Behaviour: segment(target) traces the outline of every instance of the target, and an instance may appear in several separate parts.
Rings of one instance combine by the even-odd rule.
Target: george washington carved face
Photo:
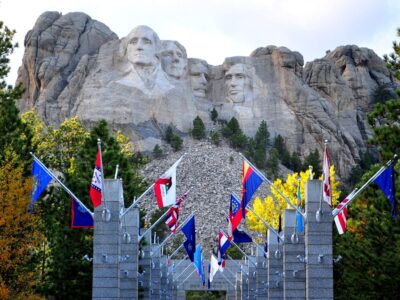
[[[131,31],[127,37],[128,42],[126,51],[128,60],[135,66],[143,66],[143,67],[156,65],[158,60],[156,55],[159,49],[160,42],[158,37],[156,33],[150,28],[146,26],[138,26]]]

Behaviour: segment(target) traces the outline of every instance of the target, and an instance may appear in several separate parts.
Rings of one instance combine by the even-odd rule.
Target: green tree
[[[390,99],[392,99],[395,97],[395,93],[393,91],[388,85],[389,84],[384,84],[380,85],[375,89],[373,94],[374,102],[375,103],[382,103]]]
[[[301,155],[297,152],[293,152],[290,157],[290,169],[295,172],[300,172],[302,169],[303,164],[302,163],[300,156]]]
[[[393,41],[393,50],[395,51],[388,55],[384,55],[384,59],[387,65],[387,68],[394,73],[394,76],[398,79],[400,79],[400,43]],[[400,37],[400,28],[398,28],[397,31],[397,36]]]
[[[218,146],[219,144],[220,146],[220,137],[219,133],[215,131],[211,131],[210,133],[211,141],[213,144]]]
[[[400,91],[397,91],[397,99],[389,100],[384,103],[378,103],[370,114],[368,114],[368,122],[372,128],[373,132],[373,138],[369,141],[371,145],[377,146],[382,159],[387,160],[391,158],[394,154],[399,152],[400,146],[400,126],[399,122],[400,110]]]
[[[172,141],[172,137],[173,139],[174,134],[172,126],[168,126],[165,133],[165,138],[166,142],[170,144]]]
[[[17,46],[17,44],[13,44],[12,40],[15,34],[15,31],[8,28],[0,20],[0,159],[4,158],[5,151],[10,145],[22,162],[30,162],[31,158],[28,152],[33,150],[31,146],[31,142],[32,134],[25,124],[22,123],[18,115],[19,112],[15,104],[15,101],[20,98],[23,92],[23,88],[20,86],[14,87],[7,85],[5,79],[10,70],[9,63],[9,57]],[[27,175],[30,168],[30,164],[25,164],[25,169],[24,174]]]
[[[202,120],[198,115],[193,121],[193,128],[191,132],[191,133],[193,137],[194,138],[199,140],[205,138],[206,134],[205,131],[205,126]]]
[[[174,150],[175,151],[179,151],[182,147],[183,141],[178,135],[174,134],[171,141],[171,146]]]
[[[260,125],[254,137],[254,139],[249,139],[249,149],[250,157],[253,158],[254,162],[257,167],[261,169],[265,168],[267,159],[266,152],[269,145],[269,139],[270,135],[266,121],[263,120],[260,124]]]
[[[133,195],[140,195],[147,184],[137,175],[137,168],[146,160],[136,153],[131,155],[118,143],[117,138],[109,134],[106,121],[101,121],[89,132],[85,131],[75,119],[64,121],[59,131],[52,129],[43,133],[43,144],[37,145],[40,151],[47,151],[42,153],[42,158],[49,168],[53,168],[62,173],[64,182],[87,207],[92,207],[89,192],[97,150],[97,139],[101,138],[104,174],[105,178],[114,178],[115,166],[119,164],[120,175],[124,184],[124,192],[125,206],[129,206],[132,201]],[[42,231],[48,242],[45,248],[41,249],[40,255],[45,259],[42,279],[37,289],[47,297],[53,296],[57,299],[86,299],[91,297],[92,269],[92,264],[82,259],[84,255],[92,253],[92,229],[70,229],[70,223],[71,199],[61,188],[53,186],[49,191],[45,201],[39,200],[35,209],[43,221]],[[76,143],[68,142],[72,140]],[[57,147],[53,148],[54,143]]]
[[[272,178],[272,179],[276,178],[279,174],[279,154],[276,148],[272,148],[270,156],[267,161],[267,164],[266,162],[268,176]]]
[[[160,146],[159,144],[156,144],[153,149],[153,154],[155,158],[159,158],[163,156],[163,151]]]
[[[303,170],[307,170],[311,164],[312,168],[313,166],[313,171],[315,174],[314,178],[319,178],[319,177],[322,173],[321,159],[319,154],[318,149],[316,149],[308,155],[304,160],[303,165]]]
[[[281,135],[277,135],[274,139],[273,141],[273,145],[272,147],[276,149],[279,154],[279,159],[282,163],[282,164],[288,168],[290,168],[291,158],[290,153],[287,148],[286,143],[282,136]]]
[[[218,117],[218,113],[214,107],[213,109],[210,113],[210,117],[214,124],[216,123]]]

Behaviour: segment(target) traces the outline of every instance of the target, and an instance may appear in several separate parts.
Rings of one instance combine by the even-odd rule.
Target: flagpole
[[[120,216],[121,219],[128,211],[136,206],[137,206],[137,204],[144,196],[148,194],[151,189],[153,188],[154,184],[154,183],[148,187],[146,191],[141,194],[136,200],[136,201],[133,202]]]
[[[293,205],[289,199],[263,174],[241,153],[238,154],[254,169],[254,170],[257,174],[271,186],[284,198],[287,203],[288,204],[300,214],[301,214],[304,220],[306,220],[306,215],[298,209],[297,209],[295,205]]]
[[[229,259],[229,260],[233,262],[239,267],[241,273],[243,271],[242,266],[242,265],[236,262],[237,261],[233,259],[230,255],[226,253],[226,255]],[[249,275],[249,274],[247,271],[247,275]]]
[[[99,138],[97,139],[98,149],[100,158],[101,170],[102,186],[101,197],[102,195],[102,200],[104,208],[108,208],[107,207],[106,201],[104,196],[105,195],[104,184],[104,171],[102,158],[101,143],[101,139]]]
[[[235,285],[229,280],[228,279],[223,273],[224,272],[220,272],[221,274],[225,279],[228,283],[230,283],[235,289]]]
[[[229,242],[233,245],[246,257],[247,257],[250,262],[256,267],[257,267],[257,264],[253,262],[247,254],[233,241],[233,239],[230,241]],[[221,232],[226,236],[227,236],[225,232],[222,229]]]
[[[31,155],[34,159],[48,174],[49,175],[60,184],[61,187],[72,197],[79,202],[79,204],[83,206],[91,215],[93,218],[94,214],[91,210],[90,210],[76,197],[74,193],[61,182],[45,165],[41,162],[39,158],[37,158],[31,151],[30,153]]]
[[[119,164],[117,164],[116,167],[114,179],[117,179],[119,168]]]
[[[196,267],[182,282],[177,285],[178,288],[180,286],[183,285],[183,283],[196,271]]]
[[[167,255],[167,259],[171,259],[171,257],[175,255],[183,246],[183,244],[181,244],[171,255]],[[166,263],[162,263],[161,266],[162,266]]]
[[[186,260],[187,257],[188,259],[188,257],[186,254],[185,258],[181,259],[175,266],[173,265],[172,267],[174,271],[175,269],[176,268],[177,268],[182,262]]]
[[[174,279],[176,280],[181,277],[190,266],[192,266],[192,265],[191,261],[187,266],[188,267],[184,267],[186,268],[178,275],[179,276]]]
[[[173,236],[177,236],[176,234],[172,233],[154,250],[156,251],[150,251],[153,252],[159,251],[157,250],[164,245],[165,245],[166,242]],[[185,224],[186,226],[186,224],[194,214],[193,211],[178,228],[176,232],[178,232],[179,233],[181,229]]]
[[[169,208],[165,213],[150,226],[143,234],[138,236],[138,241],[139,243],[141,239],[150,231],[167,215],[169,211]]]
[[[397,154],[395,154],[392,159],[387,162],[385,167],[383,166],[371,177],[368,180],[360,189],[355,192],[352,198],[339,209],[335,208],[332,212],[332,216],[335,217],[345,208],[363,191],[367,188],[369,184],[385,171],[385,170],[396,162],[398,158]]]

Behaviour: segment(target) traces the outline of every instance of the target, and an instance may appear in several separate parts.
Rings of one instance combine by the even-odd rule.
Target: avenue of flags
[[[287,202],[287,204],[296,210],[296,230],[300,233],[304,231],[304,215],[301,205],[301,198],[300,179],[297,185],[296,201],[292,204],[265,176],[243,157],[241,199],[231,193],[227,218],[229,226],[227,235],[221,229],[218,234],[217,257],[211,254],[208,270],[208,282],[209,288],[218,270],[223,271],[227,257],[227,251],[230,246],[245,243],[253,243],[252,237],[239,228],[241,221],[246,219],[246,213],[252,208],[247,208],[259,186],[265,181],[278,191]],[[178,166],[183,157],[182,155],[166,172],[160,176],[148,190],[153,187],[158,208],[170,207],[163,216],[165,222],[174,235],[179,227],[186,238],[183,245],[190,260],[193,264],[203,286],[205,285],[205,276],[203,268],[204,260],[200,244],[196,244],[195,216],[191,215],[187,221],[180,227],[178,222],[183,203],[188,194],[189,190],[177,199],[176,194],[177,187],[176,172]],[[32,212],[35,203],[51,181],[55,179],[69,195],[71,200],[71,228],[94,228],[93,214],[37,157],[32,154],[34,160],[32,172],[34,179],[34,188],[32,194],[32,201],[29,208]],[[395,184],[394,159],[381,168],[360,188],[353,191],[331,211],[339,234],[346,233],[348,206],[371,183],[375,183],[391,203],[391,217],[396,218]],[[94,208],[107,205],[103,199],[104,191],[104,176],[101,153],[101,148],[99,143],[89,194]],[[321,198],[332,208],[332,185],[330,177],[331,157],[327,146],[324,150]],[[281,228],[281,216],[279,216],[279,228],[278,232],[271,231],[278,237],[278,242],[283,239],[280,235]],[[268,249],[267,244],[265,244],[265,253]]]

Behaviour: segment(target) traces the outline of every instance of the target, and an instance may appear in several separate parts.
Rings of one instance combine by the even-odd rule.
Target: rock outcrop
[[[284,137],[290,151],[296,151],[305,156],[316,148],[322,150],[324,139],[329,140],[334,162],[340,175],[345,175],[359,158],[359,151],[365,149],[370,130],[365,120],[365,115],[370,109],[374,101],[374,91],[379,86],[384,85],[394,89],[397,85],[383,62],[372,50],[355,46],[343,46],[329,53],[325,57],[305,64],[301,54],[284,47],[269,46],[256,49],[248,57],[229,57],[220,66],[210,66],[205,60],[188,58],[185,48],[177,41],[162,41],[153,30],[145,26],[138,26],[126,37],[120,39],[104,25],[81,13],[73,13],[63,16],[53,12],[47,12],[40,17],[35,26],[27,35],[25,44],[26,48],[18,79],[27,89],[20,106],[23,111],[35,106],[47,124],[59,125],[65,117],[76,116],[89,127],[101,119],[106,119],[112,129],[121,129],[142,151],[152,150],[155,144],[160,144],[165,128],[172,124],[183,137],[191,130],[193,120],[197,115],[201,117],[209,130],[213,125],[208,114],[214,107],[218,112],[219,118],[227,120],[236,116],[245,134],[253,136],[262,120],[266,120],[272,136],[279,134]]]

